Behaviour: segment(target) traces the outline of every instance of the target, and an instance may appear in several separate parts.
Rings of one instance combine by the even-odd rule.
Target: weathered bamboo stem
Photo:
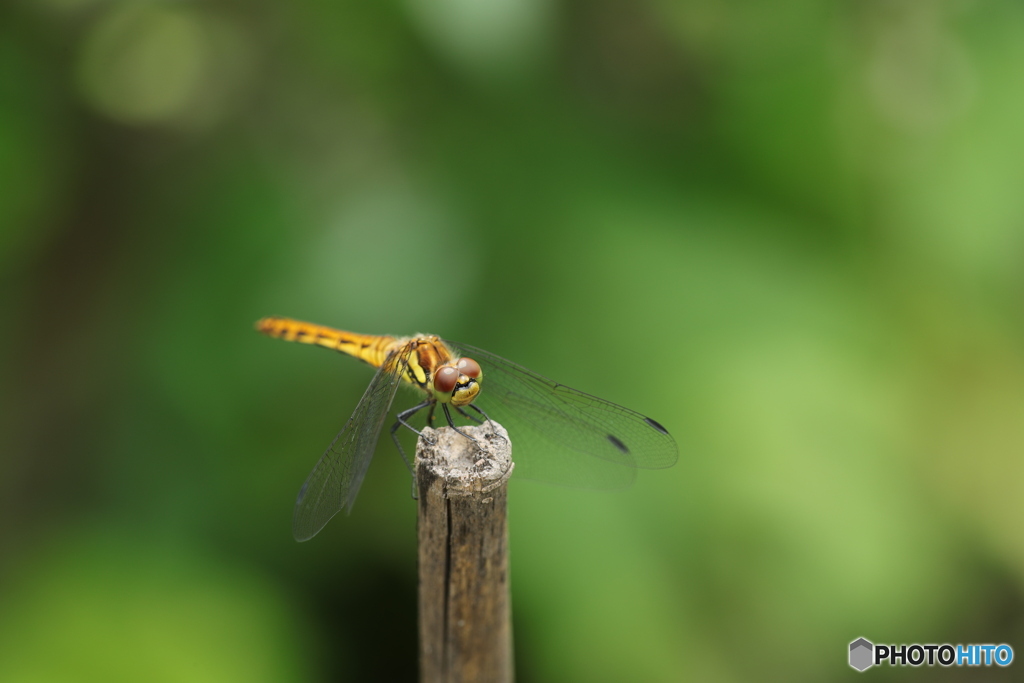
[[[513,664],[508,573],[507,482],[512,470],[511,448],[506,431],[494,422],[459,429],[477,440],[476,444],[447,427],[437,430],[427,428],[417,444],[416,467],[418,494],[420,681],[424,683],[510,683],[513,679]]]

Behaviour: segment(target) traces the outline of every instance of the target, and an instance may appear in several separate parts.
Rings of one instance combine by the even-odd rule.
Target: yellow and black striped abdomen
[[[360,359],[375,367],[379,367],[391,351],[400,344],[395,337],[383,335],[371,335],[359,334],[287,318],[277,317],[266,317],[256,322],[256,330],[271,337],[307,344],[312,344],[339,351]]]

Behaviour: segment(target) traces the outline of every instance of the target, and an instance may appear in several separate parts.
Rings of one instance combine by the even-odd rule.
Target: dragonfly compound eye
[[[460,372],[453,367],[449,366],[445,366],[438,369],[435,373],[433,380],[433,384],[435,391],[441,394],[450,395],[455,388]]]
[[[477,379],[481,376],[481,368],[477,362],[469,358],[462,358],[457,362],[457,367],[460,372],[470,378]]]

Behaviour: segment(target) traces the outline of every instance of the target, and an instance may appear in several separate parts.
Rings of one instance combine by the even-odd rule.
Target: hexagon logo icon
[[[849,665],[855,669],[862,672],[873,665],[873,644],[864,638],[859,638],[849,644]]]

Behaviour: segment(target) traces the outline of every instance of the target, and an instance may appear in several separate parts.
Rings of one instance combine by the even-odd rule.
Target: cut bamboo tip
[[[421,484],[435,478],[443,481],[443,493],[446,498],[479,496],[504,485],[512,474],[514,466],[511,456],[511,445],[506,431],[500,424],[493,422],[475,426],[465,426],[458,428],[465,434],[474,438],[475,442],[447,427],[438,429],[424,428],[417,444],[416,453],[417,469],[426,468],[432,476],[421,479]]]

